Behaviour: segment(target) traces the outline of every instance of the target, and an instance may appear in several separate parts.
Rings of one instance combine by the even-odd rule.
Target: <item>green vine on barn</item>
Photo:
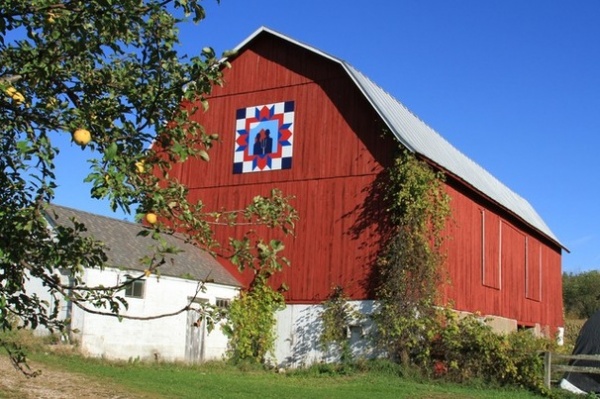
[[[376,292],[379,303],[372,317],[377,327],[377,343],[391,357],[405,364],[410,362],[418,354],[427,356],[427,349],[422,347],[424,333],[431,331],[436,322],[435,307],[439,285],[443,276],[442,268],[445,256],[442,252],[442,247],[445,237],[443,233],[446,222],[450,215],[450,198],[444,188],[444,175],[405,150],[396,159],[388,171],[388,179],[379,189],[383,191],[392,231],[377,262],[379,281]]]
[[[350,345],[350,339],[348,330],[352,324],[361,324],[363,317],[359,311],[349,303],[349,299],[342,286],[335,286],[326,301],[322,302],[323,310],[320,315],[320,319],[322,323],[322,330],[319,339],[320,346],[323,351],[337,355],[341,364],[346,365],[353,361],[352,351]]]

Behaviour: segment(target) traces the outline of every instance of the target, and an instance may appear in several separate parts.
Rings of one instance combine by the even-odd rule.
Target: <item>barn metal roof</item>
[[[401,144],[411,151],[427,158],[461,179],[472,187],[512,213],[566,250],[544,221],[527,200],[517,194],[501,182],[490,173],[457,149],[430,127],[406,108],[403,104],[345,61],[265,27],[261,27],[237,46],[235,50],[239,50],[260,34],[267,33],[292,43],[341,65]]]

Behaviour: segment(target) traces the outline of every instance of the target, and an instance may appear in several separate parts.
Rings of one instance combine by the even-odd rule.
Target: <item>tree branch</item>
[[[149,316],[140,316],[124,315],[119,313],[107,312],[89,308],[82,304],[80,300],[72,298],[72,295],[68,293],[66,289],[63,289],[60,285],[53,283],[55,282],[48,281],[50,286],[66,298],[70,298],[70,301],[76,306],[85,312],[91,314],[114,317],[121,319],[137,320],[142,321],[152,320],[175,316],[186,311],[191,309],[191,307],[198,295],[203,290],[205,283],[203,281],[198,282],[195,293],[184,307],[173,312]],[[129,280],[131,283],[133,280]]]
[[[21,79],[22,79],[22,75],[18,75],[9,75],[5,77],[0,77],[0,82],[5,82],[12,83],[16,82]]]

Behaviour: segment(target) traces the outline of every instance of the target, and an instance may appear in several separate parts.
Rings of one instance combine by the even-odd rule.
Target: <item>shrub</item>
[[[276,323],[275,312],[285,307],[284,296],[266,284],[262,283],[252,286],[250,290],[242,291],[239,296],[232,301],[229,311],[227,324],[222,326],[222,330],[229,338],[229,347],[228,354],[233,363],[253,362],[261,364],[265,363],[269,354],[273,351],[276,335],[274,327]]]
[[[437,377],[443,377],[453,381],[461,382],[475,378],[489,383],[505,385],[515,385],[538,392],[545,392],[543,381],[543,359],[540,355],[541,351],[548,350],[553,344],[548,339],[536,338],[528,331],[520,331],[503,335],[495,333],[485,322],[482,318],[472,315],[461,318],[450,311],[445,311],[438,325],[439,330],[434,334],[430,344],[430,360],[423,364],[429,368],[430,375]]]
[[[580,331],[583,325],[587,319],[565,319],[564,345],[564,352],[570,353],[574,347],[576,341]]]

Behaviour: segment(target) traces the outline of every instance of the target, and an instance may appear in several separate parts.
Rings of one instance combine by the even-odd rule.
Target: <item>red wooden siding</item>
[[[191,199],[203,199],[208,210],[242,207],[258,194],[266,195],[273,187],[297,198],[293,203],[300,215],[295,236],[284,238],[286,256],[292,265],[277,277],[276,285],[284,281],[291,289],[286,294],[287,301],[298,303],[316,303],[326,298],[334,285],[341,285],[354,300],[372,298],[370,273],[386,228],[386,214],[380,198],[381,192],[374,188],[385,167],[391,163],[397,144],[390,138],[381,138],[382,124],[375,112],[338,64],[280,39],[268,36],[259,36],[232,61],[233,68],[225,71],[225,87],[216,89],[210,99],[210,109],[197,119],[209,133],[220,133],[221,141],[211,152],[211,162],[191,160],[174,168],[172,173],[189,186]],[[444,299],[452,301],[457,309],[513,318],[526,325],[537,323],[554,327],[562,325],[561,281],[560,248],[524,226],[510,215],[475,193],[460,181],[450,179],[447,186],[452,199],[453,219],[449,224],[446,269],[452,283],[443,287]],[[293,100],[295,107],[293,159],[291,169],[273,171],[232,174],[236,109]],[[216,235],[222,240],[240,234],[241,230],[219,228]],[[257,233],[282,237],[260,228]],[[244,275],[239,279],[246,284],[252,276]]]
[[[526,293],[525,291],[526,298],[537,301],[541,301],[542,285],[543,278],[542,273],[543,268],[542,247],[539,241],[531,237],[527,237],[526,247],[527,247],[526,271],[525,275]]]
[[[375,258],[380,240],[377,229],[383,212],[370,188],[383,169],[382,162],[390,162],[392,155],[389,150],[395,146],[392,139],[381,139],[382,128],[375,113],[346,76],[342,75],[339,66],[308,53],[293,55],[293,70],[280,67],[281,62],[292,62],[286,50],[269,43],[258,43],[257,48],[243,52],[234,60],[232,69],[226,71],[226,86],[216,89],[211,98],[209,110],[198,119],[210,133],[219,132],[222,141],[212,149],[210,163],[192,160],[174,168],[172,174],[188,185],[192,199],[202,198],[208,209],[229,208],[238,209],[258,194],[266,195],[275,187],[296,198],[293,203],[300,216],[295,237],[284,238],[285,254],[293,263],[277,278],[291,287],[286,299],[291,302],[319,302],[326,298],[334,285],[341,285],[354,298],[367,298],[370,268]],[[293,164],[291,169],[240,174],[232,174],[236,109],[275,102],[295,101]],[[221,240],[241,232],[222,228],[216,233]],[[240,279],[247,283],[252,276],[246,275]]]
[[[452,199],[452,220],[448,226],[450,238],[446,246],[447,254],[446,267],[451,281],[444,291],[444,299],[452,301],[457,310],[473,311],[515,319],[520,324],[528,326],[537,323],[554,327],[563,325],[562,312],[562,303],[561,258],[560,249],[556,245],[542,244],[542,239],[514,220],[511,216],[476,196],[470,195],[463,189],[456,189],[455,184],[450,184],[447,189]],[[481,222],[486,226],[482,229]]]
[[[368,195],[361,190],[368,181],[368,177],[358,177],[354,179],[338,178],[276,183],[277,187],[287,193],[294,193],[296,198],[293,203],[301,217],[296,227],[295,237],[287,237],[283,239],[286,246],[284,256],[291,260],[291,267],[286,267],[283,273],[275,277],[274,286],[284,282],[291,288],[286,294],[288,301],[308,303],[321,301],[325,299],[333,286],[342,285],[353,298],[366,298],[369,267],[374,261],[374,251],[379,241],[373,224],[357,227],[355,203],[363,203]],[[213,188],[206,191],[194,190],[191,199],[204,198],[208,209],[213,209],[218,205],[237,210],[257,194],[267,194],[273,186],[266,183],[243,188],[250,196],[245,198],[241,190],[230,187]],[[217,229],[218,237],[222,240],[236,233],[231,228],[222,227]],[[257,233],[266,237],[273,236],[272,232],[258,228]],[[248,283],[252,276],[244,275],[243,282]],[[284,238],[279,235],[274,238]]]
[[[481,209],[482,223],[482,230],[483,234],[482,238],[483,246],[483,263],[482,267],[483,273],[483,285],[491,288],[500,289],[501,285],[501,269],[500,247],[499,232],[501,227],[499,217],[492,212]]]

